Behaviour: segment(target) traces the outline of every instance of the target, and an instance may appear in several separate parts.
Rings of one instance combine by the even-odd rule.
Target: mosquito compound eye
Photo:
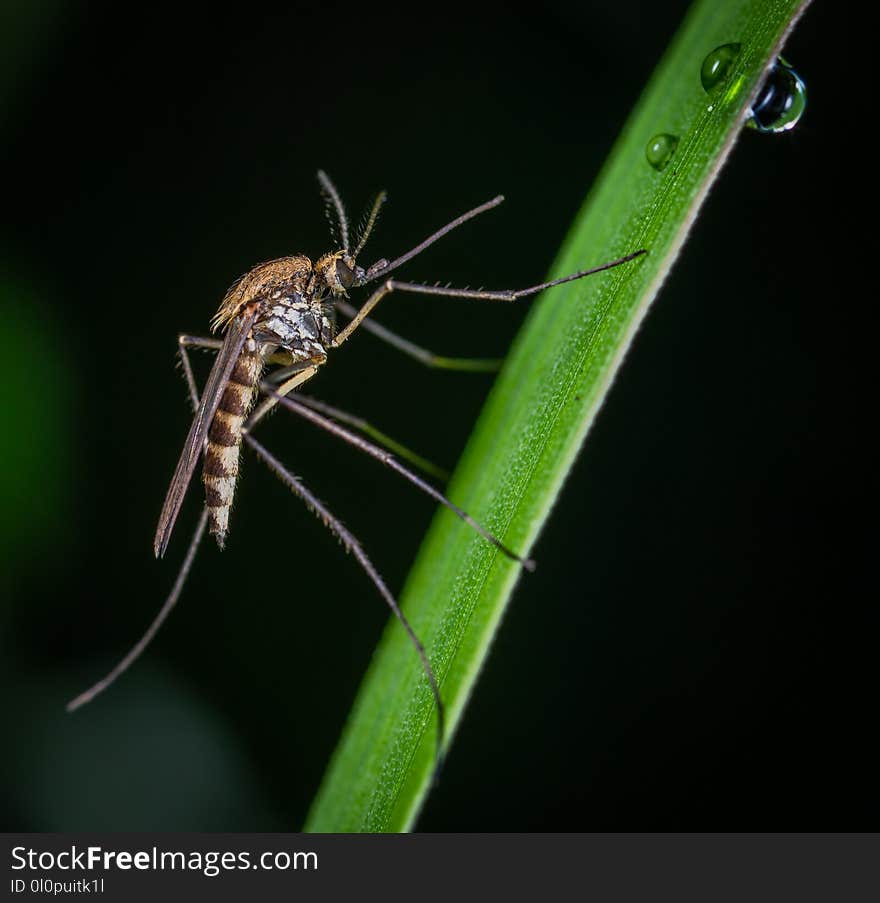
[[[347,290],[352,286],[354,279],[354,270],[345,263],[342,259],[337,259],[335,270],[337,280],[342,287]]]

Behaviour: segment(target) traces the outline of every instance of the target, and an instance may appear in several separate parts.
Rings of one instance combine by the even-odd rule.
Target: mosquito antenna
[[[367,271],[363,278],[358,281],[356,285],[362,285],[384,276],[413,258],[454,229],[475,217],[501,204],[504,200],[504,196],[500,195],[491,200],[461,215],[431,235],[413,249],[390,263],[384,260]]]
[[[362,222],[359,228],[359,238],[357,246],[351,256],[357,258],[365,245],[377,221],[381,209],[387,199],[387,192],[381,191],[375,199],[369,214]]]
[[[142,637],[119,663],[101,680],[67,704],[66,711],[72,712],[89,702],[106,689],[135,662],[149,644],[176,604],[189,574],[197,551],[205,532],[208,520],[208,509],[204,508],[187,553],[172,589],[158,613]]]
[[[521,557],[507,547],[504,543],[467,513],[452,502],[436,488],[400,463],[391,453],[373,444],[290,397],[282,395],[270,384],[263,382],[260,390],[274,398],[277,403],[343,440],[384,464],[405,478],[423,492],[449,509],[507,557],[516,561],[528,571],[535,571],[535,562],[531,559]]]
[[[368,557],[357,539],[303,483],[249,433],[245,430],[243,437],[261,459],[275,474],[325,525],[339,540],[349,553],[353,555],[405,630],[419,657],[437,708],[437,720],[436,759],[435,774],[439,771],[442,760],[445,731],[445,711],[437,680],[423,645],[402,611],[397,601]]]
[[[334,224],[338,226],[339,233],[338,238],[345,253],[349,254],[349,224],[346,212],[340,196],[334,184],[323,170],[318,170],[317,177],[324,197],[329,220],[331,224],[331,230],[335,232]],[[335,211],[335,220],[329,216],[331,208]]]

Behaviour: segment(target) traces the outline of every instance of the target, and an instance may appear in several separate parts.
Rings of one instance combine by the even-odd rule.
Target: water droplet
[[[725,80],[741,48],[740,43],[729,43],[717,47],[706,56],[701,66],[700,75],[701,82],[705,91],[709,92]]]
[[[679,137],[666,133],[659,133],[651,138],[648,142],[645,149],[645,155],[648,162],[654,169],[661,171],[665,168],[675,151],[679,141]]]
[[[794,127],[800,119],[806,107],[806,88],[804,82],[783,58],[779,57],[766,79],[751,110],[751,117],[747,124],[759,132],[777,133],[786,131]]]

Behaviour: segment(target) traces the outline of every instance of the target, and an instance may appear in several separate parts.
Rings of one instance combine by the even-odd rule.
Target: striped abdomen
[[[232,504],[238,473],[243,424],[255,398],[263,361],[258,351],[251,351],[246,347],[241,353],[225,388],[208,434],[208,442],[203,464],[203,479],[206,495],[206,505],[209,511],[209,529],[222,549],[228,527],[229,512]]]

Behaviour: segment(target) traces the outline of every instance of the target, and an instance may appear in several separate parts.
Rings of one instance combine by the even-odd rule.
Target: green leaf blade
[[[536,301],[495,385],[449,488],[450,497],[522,554],[535,542],[637,329],[678,254],[705,197],[740,133],[761,80],[808,0],[733,0],[723,3],[702,0],[694,5],[632,114],[552,268],[551,279],[645,248],[650,253],[616,269],[553,289]],[[434,764],[435,717],[432,697],[413,650],[400,626],[392,621],[383,636],[305,827],[312,831],[397,831],[411,828],[429,788]],[[402,597],[405,611],[426,647],[441,683],[449,721],[449,744],[521,571],[444,510],[440,511],[424,541]],[[699,80],[701,62],[713,48],[734,41],[742,48],[724,82],[707,95]],[[645,159],[645,147],[653,135],[663,132],[678,136],[678,145],[667,167],[657,172]]]

